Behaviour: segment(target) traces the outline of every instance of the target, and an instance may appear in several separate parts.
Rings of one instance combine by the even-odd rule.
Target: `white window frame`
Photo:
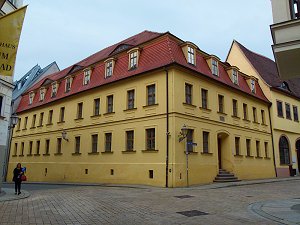
[[[0,95],[2,98],[2,102],[0,102],[1,107],[0,110],[0,117],[3,116],[4,116],[4,112],[5,102],[5,96],[1,94]]]
[[[105,65],[105,78],[111,77],[113,74],[113,60],[110,60],[106,62]]]
[[[72,77],[70,76],[68,77],[66,77],[65,80],[66,80],[65,83],[65,92],[67,92],[71,91],[72,79]],[[67,89],[67,85],[69,81],[69,89]]]
[[[130,53],[130,58],[129,63],[130,61],[129,69],[132,69],[137,68],[138,60],[138,51],[136,50],[131,52]]]
[[[256,92],[255,85],[255,80],[251,79],[250,82],[250,88],[252,93],[255,93]]]
[[[84,70],[83,85],[88,85],[90,83],[91,69],[86,69]]]
[[[188,47],[187,49],[188,53],[188,63],[193,64],[191,65],[195,65],[195,49],[193,47],[189,46]]]
[[[58,86],[57,88],[57,83],[55,82],[51,84],[52,91],[51,92],[51,97],[56,97]]]
[[[30,92],[29,95],[29,104],[31,105],[33,103],[34,97],[35,96],[34,92]]]
[[[216,76],[219,76],[218,61],[214,59],[212,59],[212,64],[211,62],[212,70],[212,74]]]
[[[233,69],[232,72],[232,82],[237,85],[238,85],[238,71]]]
[[[40,101],[43,101],[45,97],[45,91],[46,89],[45,88],[41,88],[40,91]]]

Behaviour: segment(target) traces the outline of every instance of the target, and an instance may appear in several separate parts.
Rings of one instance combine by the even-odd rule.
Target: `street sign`
[[[197,146],[197,143],[191,142],[187,142],[187,145],[190,145]]]

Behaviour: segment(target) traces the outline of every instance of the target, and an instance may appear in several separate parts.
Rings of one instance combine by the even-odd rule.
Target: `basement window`
[[[152,179],[154,178],[154,174],[153,170],[149,170],[149,178]]]

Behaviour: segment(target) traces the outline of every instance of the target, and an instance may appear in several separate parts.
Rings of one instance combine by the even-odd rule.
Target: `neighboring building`
[[[300,65],[299,61],[300,57],[300,0],[271,0],[272,4],[273,20],[274,25],[271,25],[271,29],[273,41],[273,51],[279,72],[279,75],[284,79],[289,79],[295,77],[300,77]]]
[[[158,33],[145,31],[107,48],[59,72],[47,76],[23,94],[17,113],[21,117],[13,135],[9,167],[9,181],[12,176],[11,172],[17,162],[23,163],[27,168],[27,174],[31,181],[120,183],[125,184],[142,184],[175,187],[187,185],[185,145],[189,153],[188,158],[189,184],[209,183],[213,181],[221,169],[227,170],[241,179],[251,179],[275,177],[270,120],[268,111],[270,103],[264,95],[255,77],[241,73],[237,67],[222,62],[215,56],[203,52],[193,43],[183,41],[170,33]],[[181,129],[185,123],[188,129],[186,139],[182,142]],[[197,146],[190,145],[197,142]]]
[[[3,162],[2,162],[5,157],[5,152],[7,148],[7,140],[8,136],[11,112],[12,92],[14,87],[13,82],[13,77],[4,76],[0,74],[0,138],[0,174],[0,192],[1,190],[1,181],[4,174],[3,175],[3,170],[5,166]],[[12,1],[5,1],[2,7],[0,5],[0,17],[8,13],[13,11],[22,6],[23,1],[22,0],[18,0]]]
[[[300,78],[289,79],[284,81],[279,77],[275,62],[270,59],[251,51],[236,41],[233,42],[227,58],[228,62],[238,66],[245,73],[250,74],[256,77],[265,95],[272,103],[271,110],[270,110],[273,132],[273,143],[275,152],[276,166],[277,173],[279,177],[286,176],[290,176],[289,165],[293,165],[293,168],[299,172],[300,168],[300,126],[299,121],[300,99]]]

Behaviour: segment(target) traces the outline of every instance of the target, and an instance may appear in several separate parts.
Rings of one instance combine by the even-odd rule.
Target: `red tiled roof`
[[[256,70],[265,81],[266,83],[275,89],[285,92],[294,96],[300,98],[300,78],[295,78],[287,80],[282,80],[279,75],[276,64],[274,61],[266,57],[252,51],[248,49],[237,41],[235,41],[244,54]],[[283,82],[287,83],[290,90],[290,91],[280,88],[280,86]]]
[[[87,85],[83,85],[83,72],[81,68],[80,73],[74,77],[72,84],[71,91],[65,94],[65,79],[62,79],[55,98],[51,98],[51,91],[47,91],[43,102],[39,101],[39,94],[37,93],[31,105],[27,104],[29,103],[28,92],[34,90],[38,90],[46,79],[57,80],[66,76],[73,67],[73,65],[57,73],[48,76],[32,87],[22,98],[17,111],[19,112],[48,103],[82,91],[96,87],[125,78],[140,74],[144,72],[163,67],[175,63],[190,69],[199,73],[199,76],[205,76],[218,81],[230,87],[244,92],[262,100],[268,102],[257,83],[256,95],[252,93],[244,77],[239,74],[239,86],[232,83],[227,73],[220,62],[219,67],[220,73],[219,77],[213,76],[207,63],[202,54],[196,54],[196,66],[188,64],[183,53],[180,45],[182,42],[170,33],[164,33],[162,34],[145,31],[141,33],[103,50],[91,56],[76,64],[80,66],[86,67],[97,62],[92,71],[90,83]],[[103,60],[111,56],[109,55],[121,44],[127,44],[134,47],[161,36],[163,37],[147,44],[143,46],[139,59],[138,66],[135,70],[128,70],[128,54],[118,54],[114,69],[113,75],[108,78],[104,78],[105,70],[105,64]]]

